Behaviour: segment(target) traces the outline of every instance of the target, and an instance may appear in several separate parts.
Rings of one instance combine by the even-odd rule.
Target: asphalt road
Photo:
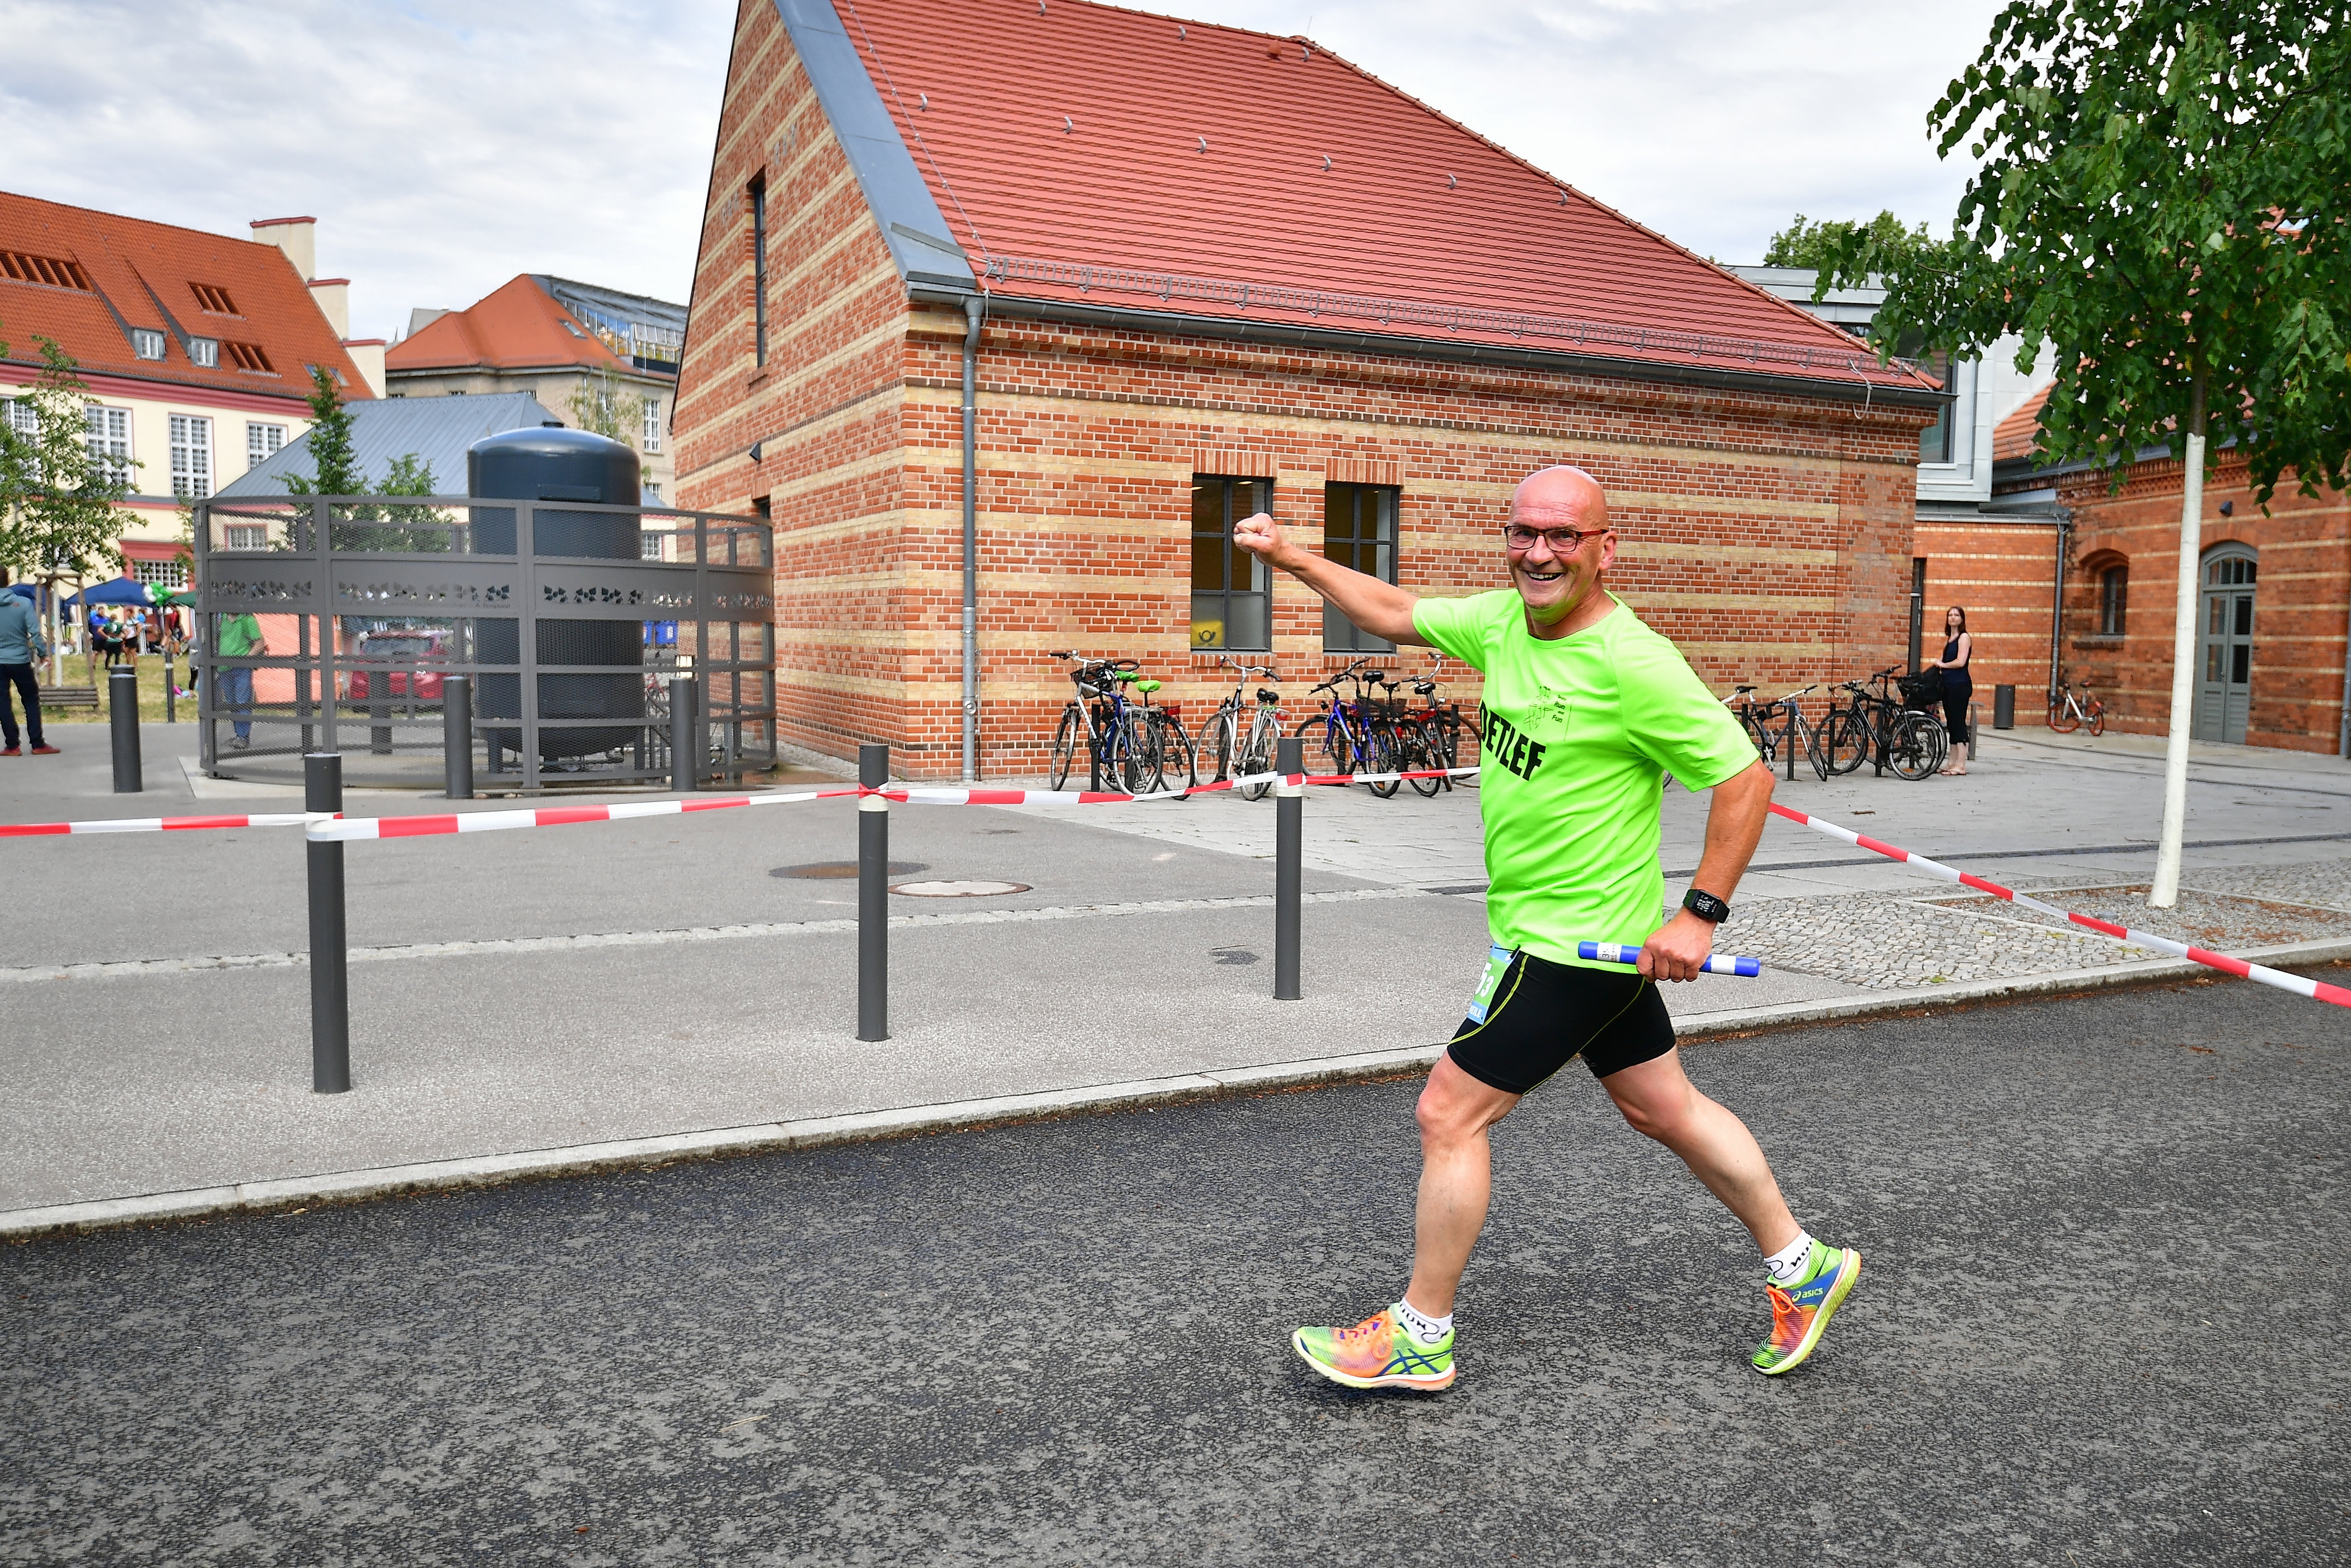
[[[2321,1563],[2351,1551],[2345,1112],[2351,1023],[2331,1008],[2220,983],[1949,1013],[1693,1046],[1693,1075],[1750,1118],[1810,1226],[1867,1251],[1867,1273],[1819,1356],[1786,1380],[1762,1380],[1742,1364],[1767,1315],[1745,1240],[1671,1158],[1615,1124],[1590,1078],[1573,1068],[1499,1130],[1497,1212],[1462,1299],[1461,1382],[1440,1397],[1353,1395],[1311,1377],[1283,1344],[1294,1321],[1349,1321],[1393,1296],[1407,1253],[1411,1085],[1378,1085],[308,1212],[37,1241],[0,1251],[9,1356],[0,1374],[0,1562],[33,1563]]]

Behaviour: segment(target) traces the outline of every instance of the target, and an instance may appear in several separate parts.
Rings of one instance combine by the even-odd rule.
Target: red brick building
[[[985,774],[1037,772],[1069,682],[1051,649],[1140,657],[1192,717],[1217,694],[1214,650],[1270,651],[1293,693],[1367,643],[1299,587],[1263,580],[1227,543],[1231,520],[1263,504],[1312,545],[1426,593],[1463,594],[1502,585],[1498,532],[1511,485],[1537,466],[1577,462],[1607,486],[1623,536],[1617,590],[1716,683],[1798,681],[1902,657],[1907,639],[1918,433],[1946,400],[1927,379],[1615,213],[1311,43],[1066,1],[741,0],[726,89],[674,423],[680,503],[775,517],[783,739],[832,753],[885,738],[914,775],[948,776],[963,767],[963,533],[967,495],[977,540],[977,748]],[[964,482],[967,366],[975,388],[975,485]]]
[[[2133,466],[2117,490],[2110,472],[2085,464],[2045,465],[2034,456],[2043,393],[2000,423],[1992,503],[1976,516],[1920,515],[1915,533],[1930,629],[1952,602],[1967,606],[1977,634],[1976,685],[2016,684],[2019,724],[2039,725],[2053,662],[2065,680],[2082,681],[2106,704],[2110,730],[2158,735],[2168,732],[2183,464],[2158,452]],[[2206,482],[2201,535],[2191,734],[2199,740],[2351,755],[2351,497],[2335,491],[2303,497],[2288,479],[2265,513],[2254,500],[2244,462],[2224,450]],[[2063,537],[2063,617],[2053,615]]]

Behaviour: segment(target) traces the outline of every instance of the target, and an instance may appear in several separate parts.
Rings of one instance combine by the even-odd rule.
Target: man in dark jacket
[[[25,709],[33,754],[57,754],[57,749],[46,743],[34,665],[47,651],[34,603],[13,591],[6,568],[0,566],[0,756],[20,755],[18,725],[14,711],[14,698],[20,698]]]

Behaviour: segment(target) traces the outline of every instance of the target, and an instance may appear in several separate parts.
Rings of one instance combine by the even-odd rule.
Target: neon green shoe
[[[1453,1360],[1454,1333],[1449,1330],[1434,1346],[1418,1342],[1398,1320],[1392,1305],[1351,1327],[1301,1327],[1294,1331],[1290,1341],[1295,1351],[1311,1367],[1332,1381],[1359,1389],[1397,1387],[1433,1392],[1450,1386],[1457,1374]]]
[[[1752,1366],[1766,1376],[1779,1376],[1795,1368],[1813,1353],[1831,1320],[1857,1281],[1862,1270],[1862,1255],[1854,1249],[1832,1249],[1814,1241],[1805,1274],[1794,1286],[1765,1285],[1773,1313],[1771,1331],[1752,1355]]]

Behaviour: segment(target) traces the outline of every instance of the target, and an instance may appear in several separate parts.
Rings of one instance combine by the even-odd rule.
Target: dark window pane
[[[2235,636],[2250,636],[2252,631],[2253,603],[2252,596],[2238,596],[2235,602]]]
[[[2249,680],[2250,646],[2246,644],[2237,644],[2232,650],[2232,662],[2231,679],[2232,684],[2245,685]]]
[[[1267,573],[1263,561],[1231,545],[1231,524],[1238,519],[1270,510],[1270,483],[1266,481],[1198,476],[1193,482],[1191,551],[1191,644],[1196,648],[1262,649],[1270,647]]]

